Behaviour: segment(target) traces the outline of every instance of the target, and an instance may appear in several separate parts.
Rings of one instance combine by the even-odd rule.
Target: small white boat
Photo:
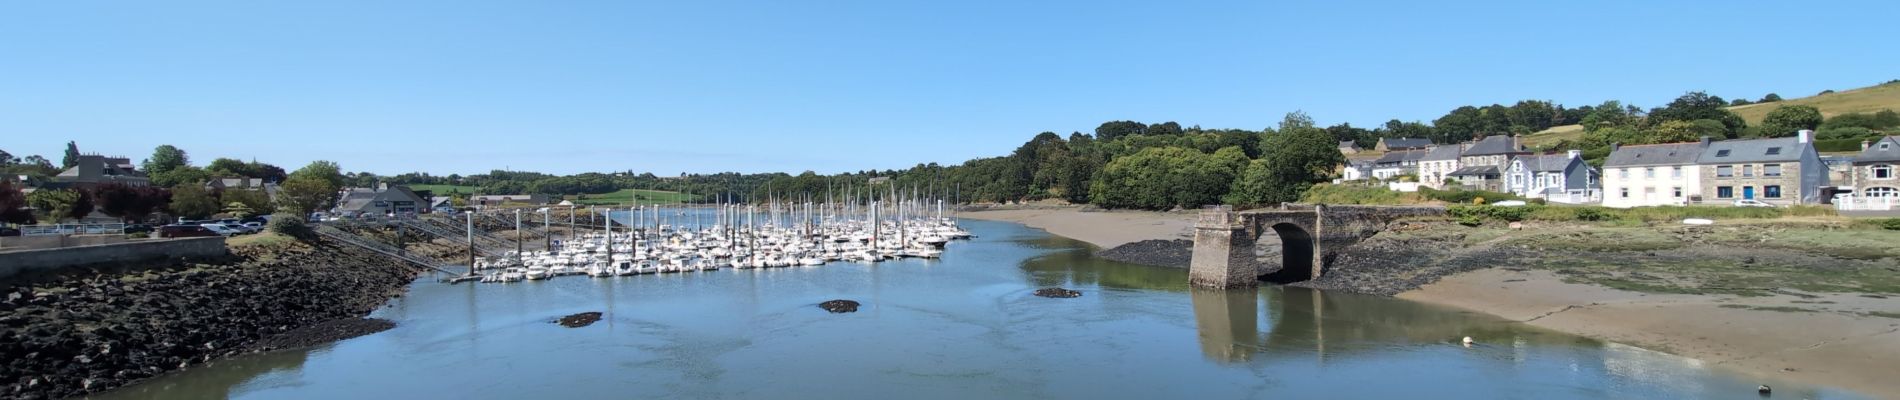
[[[1710,219],[1696,218],[1690,218],[1682,220],[1683,225],[1710,225],[1714,224],[1714,221]]]

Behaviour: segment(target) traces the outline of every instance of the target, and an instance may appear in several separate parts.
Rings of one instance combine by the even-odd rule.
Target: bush
[[[287,213],[281,211],[270,216],[267,226],[269,231],[284,235],[301,239],[308,239],[314,236],[314,230],[305,223],[304,218],[296,213]]]
[[[1475,205],[1469,206],[1459,205],[1447,207],[1447,214],[1457,218],[1462,223],[1469,219],[1481,220],[1486,219],[1495,219],[1510,222],[1516,222],[1524,220],[1531,213],[1533,208],[1544,208],[1533,206],[1505,207],[1484,205]]]
[[[1617,218],[1614,214],[1602,208],[1590,207],[1576,208],[1574,212],[1575,219],[1583,221],[1602,221]]]
[[[1895,230],[1900,231],[1900,218],[1890,218],[1878,222],[1879,226],[1883,229],[1888,230]]]
[[[1418,193],[1429,199],[1458,204],[1472,204],[1474,200],[1481,199],[1488,203],[1507,200],[1525,200],[1524,198],[1506,193],[1475,190],[1454,189],[1450,190],[1439,190],[1428,188],[1421,188]]]
[[[1304,203],[1333,204],[1386,205],[1413,204],[1420,202],[1417,195],[1389,190],[1382,186],[1336,185],[1323,184],[1310,187],[1302,196],[1300,201]]]

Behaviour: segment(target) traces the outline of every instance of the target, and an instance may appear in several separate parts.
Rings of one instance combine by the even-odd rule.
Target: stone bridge
[[[1275,282],[1297,282],[1321,277],[1335,258],[1350,246],[1383,230],[1393,221],[1405,217],[1444,215],[1444,209],[1436,207],[1337,206],[1285,204],[1276,209],[1262,209],[1234,212],[1230,206],[1211,206],[1203,209],[1196,224],[1190,269],[1190,284],[1202,287],[1226,288],[1255,286],[1262,279],[1256,263],[1255,242],[1269,229],[1281,239],[1283,268],[1264,277]]]

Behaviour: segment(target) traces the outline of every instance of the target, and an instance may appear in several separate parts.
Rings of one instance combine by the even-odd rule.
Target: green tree
[[[1646,120],[1648,125],[1653,126],[1668,121],[1692,121],[1704,119],[1719,121],[1726,127],[1724,138],[1738,137],[1746,127],[1746,123],[1737,115],[1727,110],[1727,102],[1718,96],[1709,95],[1704,92],[1696,91],[1686,93],[1666,105],[1650,110]]]
[[[189,157],[185,151],[174,146],[168,144],[158,146],[151,157],[144,161],[143,168],[147,174],[154,175],[162,174],[171,170],[189,165]]]
[[[1773,93],[1769,93],[1764,96],[1755,103],[1760,103],[1777,102],[1782,101],[1782,97],[1777,94]]]
[[[259,212],[274,209],[268,196],[263,190],[226,189],[218,193],[220,203],[228,204],[235,203],[244,205],[247,209]],[[428,199],[425,195],[423,198]]]
[[[228,158],[218,158],[209,163],[205,168],[206,171],[215,177],[251,177],[254,173],[251,169],[251,165],[240,160]]]
[[[1804,105],[1782,105],[1771,111],[1763,118],[1759,133],[1763,137],[1785,137],[1794,136],[1798,130],[1811,130],[1820,126],[1824,119],[1819,110],[1815,107]]]
[[[321,178],[308,175],[300,176],[294,173],[291,177],[279,186],[278,209],[295,211],[300,215],[307,215],[312,212],[328,209],[333,206],[340,187]]]
[[[66,147],[60,168],[63,169],[71,168],[77,165],[78,159],[81,155],[75,141],[69,141]]]
[[[1255,205],[1294,201],[1298,199],[1305,190],[1314,184],[1327,181],[1331,176],[1335,167],[1345,162],[1343,155],[1339,153],[1329,134],[1322,130],[1307,128],[1285,130],[1267,137],[1261,146],[1268,151],[1259,159],[1248,165],[1233,183],[1225,200],[1228,204]]]
[[[201,186],[195,185],[181,185],[171,189],[171,199],[167,208],[172,214],[189,219],[201,219],[209,217],[219,211],[221,207],[217,199]]]
[[[1127,136],[1137,135],[1146,131],[1147,125],[1139,122],[1131,121],[1110,121],[1099,125],[1095,130],[1095,137],[1105,141]]]
[[[186,185],[204,185],[213,175],[203,169],[193,166],[182,166],[158,173],[150,174],[151,184],[161,187],[170,187]]]
[[[1625,144],[1679,143],[1697,141],[1703,136],[1720,137],[1725,131],[1726,127],[1719,122],[1708,120],[1698,120],[1696,121],[1666,121],[1651,130],[1649,139]]]
[[[1190,207],[1217,203],[1226,190],[1226,184],[1234,178],[1239,167],[1246,162],[1244,150],[1237,147],[1224,148],[1211,155],[1183,147],[1150,147],[1131,155],[1115,159],[1104,166],[1090,189],[1091,203],[1105,207],[1118,208],[1166,209],[1172,207]]]
[[[346,176],[342,173],[340,168],[337,163],[324,160],[314,161],[302,168],[290,173],[286,180],[303,177],[322,180],[326,182],[333,188],[339,188],[344,187],[347,183]]]
[[[58,190],[39,190],[26,196],[27,203],[42,214],[55,221],[75,220],[83,218],[93,212],[94,206],[88,194],[78,190],[62,189]]]

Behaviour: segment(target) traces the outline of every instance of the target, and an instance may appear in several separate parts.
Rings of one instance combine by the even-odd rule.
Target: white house
[[[1462,148],[1458,144],[1436,146],[1429,148],[1426,153],[1418,162],[1418,173],[1419,183],[1424,186],[1440,189],[1444,188],[1444,180],[1461,167],[1460,158]]]
[[[1418,162],[1425,154],[1425,150],[1406,150],[1385,153],[1383,156],[1373,162],[1372,176],[1381,180],[1388,179],[1401,175],[1414,174],[1418,171]]]
[[[1698,142],[1623,146],[1612,146],[1612,151],[1605,160],[1602,174],[1603,206],[1623,208],[1664,205],[1684,205],[1702,198],[1701,168],[1696,161],[1709,145],[1708,138]]]

